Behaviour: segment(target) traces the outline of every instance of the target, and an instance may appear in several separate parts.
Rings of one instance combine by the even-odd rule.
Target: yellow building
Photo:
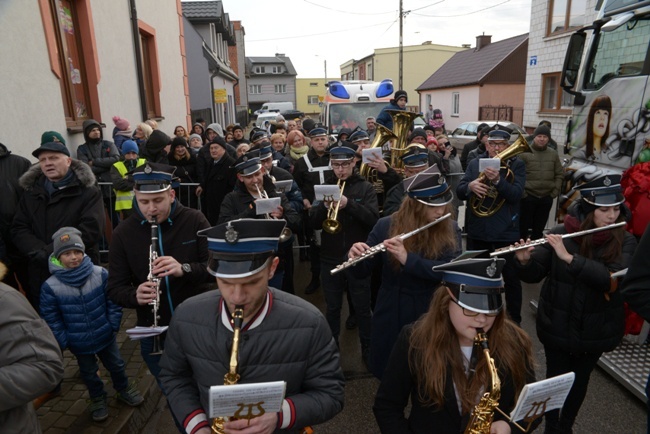
[[[317,118],[320,112],[320,103],[325,95],[325,81],[323,77],[319,78],[296,78],[296,96],[297,104],[296,109],[305,113],[305,115],[317,120]]]

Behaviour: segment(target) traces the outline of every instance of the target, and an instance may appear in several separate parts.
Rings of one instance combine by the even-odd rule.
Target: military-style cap
[[[317,127],[309,131],[309,137],[311,138],[321,136],[327,136],[327,131],[325,128]]]
[[[66,146],[63,142],[56,142],[52,141],[52,142],[43,143],[40,147],[33,151],[32,154],[35,158],[39,158],[40,153],[46,151],[58,153],[61,153],[69,157],[70,157],[70,153]]]
[[[258,130],[251,133],[251,137],[250,138],[251,142],[255,142],[263,138],[267,138],[268,136],[267,132],[263,130]]]
[[[488,134],[488,141],[497,141],[502,140],[509,141],[511,136],[512,131],[502,125],[496,124],[491,129]]]
[[[406,147],[405,151],[400,157],[405,167],[415,168],[420,167],[426,166],[429,164],[428,155],[428,151],[426,147],[417,143],[413,143]]]
[[[497,314],[503,309],[503,280],[501,276],[501,272],[506,262],[504,258],[469,258],[455,261],[432,267],[433,271],[442,273],[442,284],[449,287],[459,306],[475,312],[487,314]]]
[[[134,190],[143,193],[158,193],[168,190],[172,187],[173,175],[177,167],[159,163],[146,162],[148,163],[136,168],[133,172]]]
[[[620,184],[621,179],[621,175],[615,174],[607,174],[599,177],[574,188],[580,192],[583,201],[591,205],[598,207],[606,207],[619,205],[625,201]]]
[[[369,136],[367,132],[362,130],[357,130],[349,136],[348,141],[352,143],[354,143],[365,140],[369,140]]]
[[[261,170],[262,166],[260,162],[260,154],[259,150],[255,150],[246,153],[239,157],[235,162],[234,167],[238,173],[244,176],[248,176],[253,174]]]
[[[343,142],[338,142],[329,148],[330,161],[346,161],[351,159],[356,155],[357,146],[349,142],[345,141]]]
[[[273,149],[271,143],[267,142],[262,142],[262,146],[259,149],[259,156],[260,160],[265,160],[273,157]]]
[[[264,219],[240,219],[227,222],[198,232],[198,236],[207,237],[209,254],[208,271],[216,277],[229,278],[239,278],[254,275],[265,267],[270,258],[274,257],[277,250],[280,236],[286,224],[286,220]]]
[[[446,182],[445,178],[441,173],[436,164],[423,171],[411,177],[407,178],[403,181],[404,189],[408,196],[415,199],[419,202],[429,206],[442,206],[447,204],[453,199],[453,195],[448,184]]]

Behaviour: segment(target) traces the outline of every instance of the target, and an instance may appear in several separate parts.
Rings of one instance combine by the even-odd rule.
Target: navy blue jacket
[[[389,104],[383,108],[379,114],[376,119],[376,123],[386,127],[391,130],[393,129],[393,120],[387,110],[406,110],[395,104]]]

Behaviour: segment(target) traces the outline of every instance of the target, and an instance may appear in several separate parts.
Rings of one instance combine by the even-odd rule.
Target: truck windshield
[[[331,104],[329,107],[329,116],[328,123],[331,134],[337,134],[341,128],[348,128],[353,129],[357,127],[366,130],[366,117],[377,117],[383,107],[388,104],[385,102],[372,102],[370,103],[353,103]]]
[[[598,33],[595,48],[590,55],[584,87],[586,89],[599,89],[607,82],[617,77],[640,75],[647,56],[650,39],[650,20],[648,16],[641,19],[634,19],[612,31]]]

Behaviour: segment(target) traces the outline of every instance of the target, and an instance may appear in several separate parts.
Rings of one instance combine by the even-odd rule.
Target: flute
[[[357,257],[350,259],[331,270],[331,276],[359,262],[387,250],[383,242],[370,248]],[[397,236],[402,241],[420,232],[425,230],[434,225],[450,217],[452,213],[448,213],[425,225],[410,232],[399,235]]]
[[[547,238],[542,238],[517,246],[510,246],[497,249],[489,255],[492,257],[509,253],[531,247],[533,247],[547,243]],[[578,237],[592,233],[613,229],[627,225],[625,221],[622,222],[616,223],[600,227],[577,232],[562,235],[561,239]]]

